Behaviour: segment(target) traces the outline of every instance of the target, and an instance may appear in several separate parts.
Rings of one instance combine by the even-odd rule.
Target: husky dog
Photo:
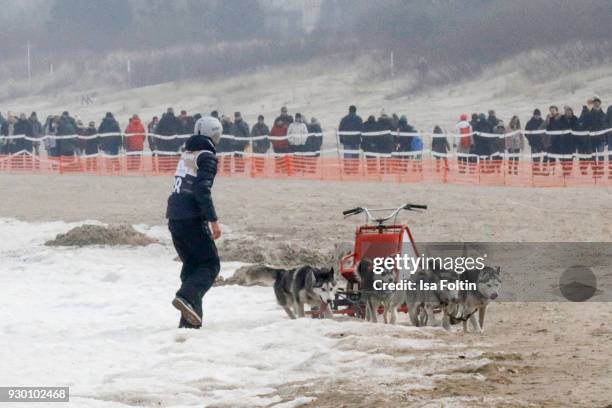
[[[450,307],[458,301],[459,297],[459,291],[446,288],[442,289],[439,284],[441,280],[455,281],[457,275],[452,271],[436,269],[419,270],[411,275],[408,280],[414,282],[416,288],[412,290],[408,290],[397,292],[393,299],[394,306],[391,320],[393,324],[397,318],[396,310],[399,305],[406,302],[410,319],[413,325],[418,327],[425,326],[429,323],[433,325],[439,324],[434,316],[434,309],[440,309],[444,312]],[[442,319],[442,325],[446,330],[450,330],[450,318],[445,312]],[[436,289],[432,290],[420,290],[421,284],[435,285]]]
[[[471,324],[475,332],[483,333],[484,329],[484,323],[487,307],[490,302],[498,297],[501,289],[501,269],[485,266],[482,270],[478,269],[468,270],[460,275],[460,279],[476,284],[477,290],[463,290],[459,292],[459,299],[457,303],[445,311],[448,316],[451,324],[463,323],[463,328],[464,332],[468,332],[468,320]],[[478,318],[475,316],[478,311]]]
[[[312,307],[324,307],[323,314],[324,318],[331,318],[332,314],[330,306],[335,297],[336,285],[333,268],[317,268],[306,265],[293,270],[278,271],[275,278],[274,289],[278,304],[283,307],[287,314],[292,319],[299,317],[304,317],[304,304],[308,304]]]
[[[387,290],[375,290],[375,281],[381,281],[381,283],[391,283],[396,281],[395,271],[386,269],[380,274],[375,274],[373,270],[375,268],[371,260],[363,259],[357,267],[357,277],[360,284],[361,298],[365,304],[365,320],[377,323],[377,317],[378,307],[382,304],[384,307],[383,319],[385,324],[389,323],[388,317],[388,312],[392,307],[391,302],[393,295],[393,291]],[[377,283],[376,287],[380,286]]]

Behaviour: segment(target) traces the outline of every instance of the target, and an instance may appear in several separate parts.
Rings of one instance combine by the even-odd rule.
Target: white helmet
[[[205,136],[210,137],[215,144],[218,144],[222,133],[222,126],[219,120],[213,117],[207,116],[208,117],[203,117],[197,120],[194,127],[194,135],[201,135]]]

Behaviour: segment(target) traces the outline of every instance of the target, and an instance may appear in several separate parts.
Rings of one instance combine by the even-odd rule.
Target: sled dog
[[[459,291],[445,287],[441,289],[440,280],[456,281],[458,275],[453,271],[434,269],[428,269],[426,270],[420,270],[411,275],[408,279],[414,282],[416,289],[412,290],[398,291],[393,298],[393,313],[391,317],[392,324],[395,322],[397,314],[396,310],[401,304],[406,303],[410,319],[413,325],[419,327],[429,325],[438,325],[439,323],[434,316],[434,309],[441,309],[443,312],[457,302],[459,298]],[[450,330],[450,317],[445,313],[442,314],[442,325],[446,330]],[[424,283],[431,285],[435,284],[436,290],[422,290],[420,289]]]
[[[331,305],[335,297],[336,287],[333,268],[316,268],[312,266],[306,265],[293,270],[277,271],[275,277],[274,290],[278,303],[286,312],[291,319],[298,317],[304,317],[304,305],[308,303],[311,307],[323,307],[323,316],[326,318],[332,318]]]
[[[357,267],[357,276],[360,285],[361,297],[365,305],[365,321],[378,322],[377,315],[378,309],[381,304],[384,308],[383,319],[385,324],[389,323],[388,316],[388,312],[392,306],[391,302],[393,295],[393,291],[389,290],[377,290],[376,287],[381,288],[380,284],[375,285],[376,280],[382,283],[391,283],[396,281],[395,271],[386,269],[380,274],[373,273],[374,266],[371,260],[363,259]]]
[[[475,332],[483,333],[486,311],[489,303],[497,298],[501,290],[501,269],[486,266],[482,269],[467,270],[459,276],[461,279],[476,283],[476,290],[463,290],[459,292],[459,298],[457,303],[446,309],[446,313],[451,324],[458,324],[462,321],[464,332],[468,332],[468,320]]]

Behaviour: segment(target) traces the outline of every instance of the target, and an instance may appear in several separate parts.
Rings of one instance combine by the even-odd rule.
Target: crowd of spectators
[[[571,107],[565,106],[562,111],[556,106],[550,106],[546,116],[537,108],[523,127],[518,116],[512,116],[507,124],[493,111],[461,115],[454,129],[445,132],[439,125],[433,128],[431,140],[431,150],[434,157],[445,162],[449,153],[454,151],[459,159],[460,171],[467,171],[475,161],[490,161],[492,168],[499,170],[501,159],[506,156],[510,172],[517,173],[519,156],[529,145],[535,165],[545,169],[558,160],[567,172],[576,158],[581,163],[580,168],[585,173],[589,163],[604,161],[606,147],[612,163],[612,131],[596,135],[586,135],[579,132],[598,132],[612,129],[612,105],[604,112],[600,98],[590,98],[577,117]],[[124,150],[130,157],[148,148],[155,154],[161,156],[177,155],[186,138],[175,136],[192,134],[195,122],[203,115],[199,114],[190,115],[183,109],[178,116],[171,107],[160,118],[155,116],[146,125],[135,113],[123,130],[111,112],[106,113],[97,127],[93,121],[86,124],[74,118],[66,111],[60,115],[48,116],[42,124],[35,111],[28,117],[22,112],[18,117],[10,114],[5,118],[0,113],[0,132],[2,136],[25,135],[29,138],[1,138],[0,143],[0,155],[27,151],[38,155],[44,148],[50,157],[81,155],[92,156],[102,152],[113,157]],[[263,115],[259,115],[255,124],[251,128],[238,111],[231,116],[214,111],[209,114],[222,122],[224,136],[218,146],[218,152],[223,156],[235,156],[236,168],[240,169],[242,157],[246,151],[258,155],[274,152],[279,155],[292,153],[313,156],[320,155],[323,138],[321,124],[314,116],[309,120],[301,113],[290,114],[284,106],[269,128]],[[347,115],[342,118],[338,127],[339,140],[345,159],[368,158],[393,156],[402,159],[418,159],[423,149],[422,135],[408,121],[407,116],[389,115],[383,110],[378,117],[370,114],[365,121],[358,115],[356,106],[350,106]],[[347,171],[357,171],[349,159],[345,165]],[[57,136],[36,142],[45,135]]]

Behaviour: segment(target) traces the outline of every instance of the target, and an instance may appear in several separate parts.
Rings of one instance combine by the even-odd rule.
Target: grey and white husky
[[[332,318],[331,305],[335,297],[336,287],[336,282],[333,268],[317,268],[312,266],[306,265],[293,270],[278,271],[275,276],[274,291],[279,305],[283,307],[289,317],[292,319],[305,316],[304,305],[308,303],[311,307],[322,307],[323,318]]]
[[[428,325],[436,325],[441,324],[434,318],[434,309],[440,309],[444,312],[459,300],[459,291],[454,289],[448,289],[448,287],[441,288],[440,281],[442,280],[455,281],[457,274],[453,271],[434,269],[428,269],[426,270],[420,270],[409,276],[408,280],[414,282],[416,289],[410,290],[398,291],[393,298],[393,313],[391,317],[391,322],[395,323],[397,316],[397,307],[406,302],[410,319],[413,325],[419,327]],[[450,316],[443,312],[441,325],[447,330],[450,330]],[[420,290],[421,285],[425,283],[431,285],[435,284],[436,290]]]
[[[393,297],[393,291],[387,290],[375,290],[375,282],[379,280],[381,284],[395,282],[396,276],[394,270],[385,269],[381,274],[374,274],[374,265],[369,259],[363,259],[357,267],[357,275],[360,285],[361,300],[365,303],[365,321],[378,322],[377,315],[379,306],[383,305],[384,309],[383,315],[384,323],[389,323],[388,316],[388,312],[392,306],[391,302]],[[376,285],[379,289],[383,286]]]
[[[468,320],[475,332],[483,333],[486,311],[489,303],[497,298],[501,290],[502,275],[500,267],[494,268],[486,266],[482,269],[478,269],[468,270],[461,274],[459,279],[476,284],[476,290],[460,290],[458,302],[445,310],[451,324],[458,324],[462,321],[464,332],[468,332]]]

